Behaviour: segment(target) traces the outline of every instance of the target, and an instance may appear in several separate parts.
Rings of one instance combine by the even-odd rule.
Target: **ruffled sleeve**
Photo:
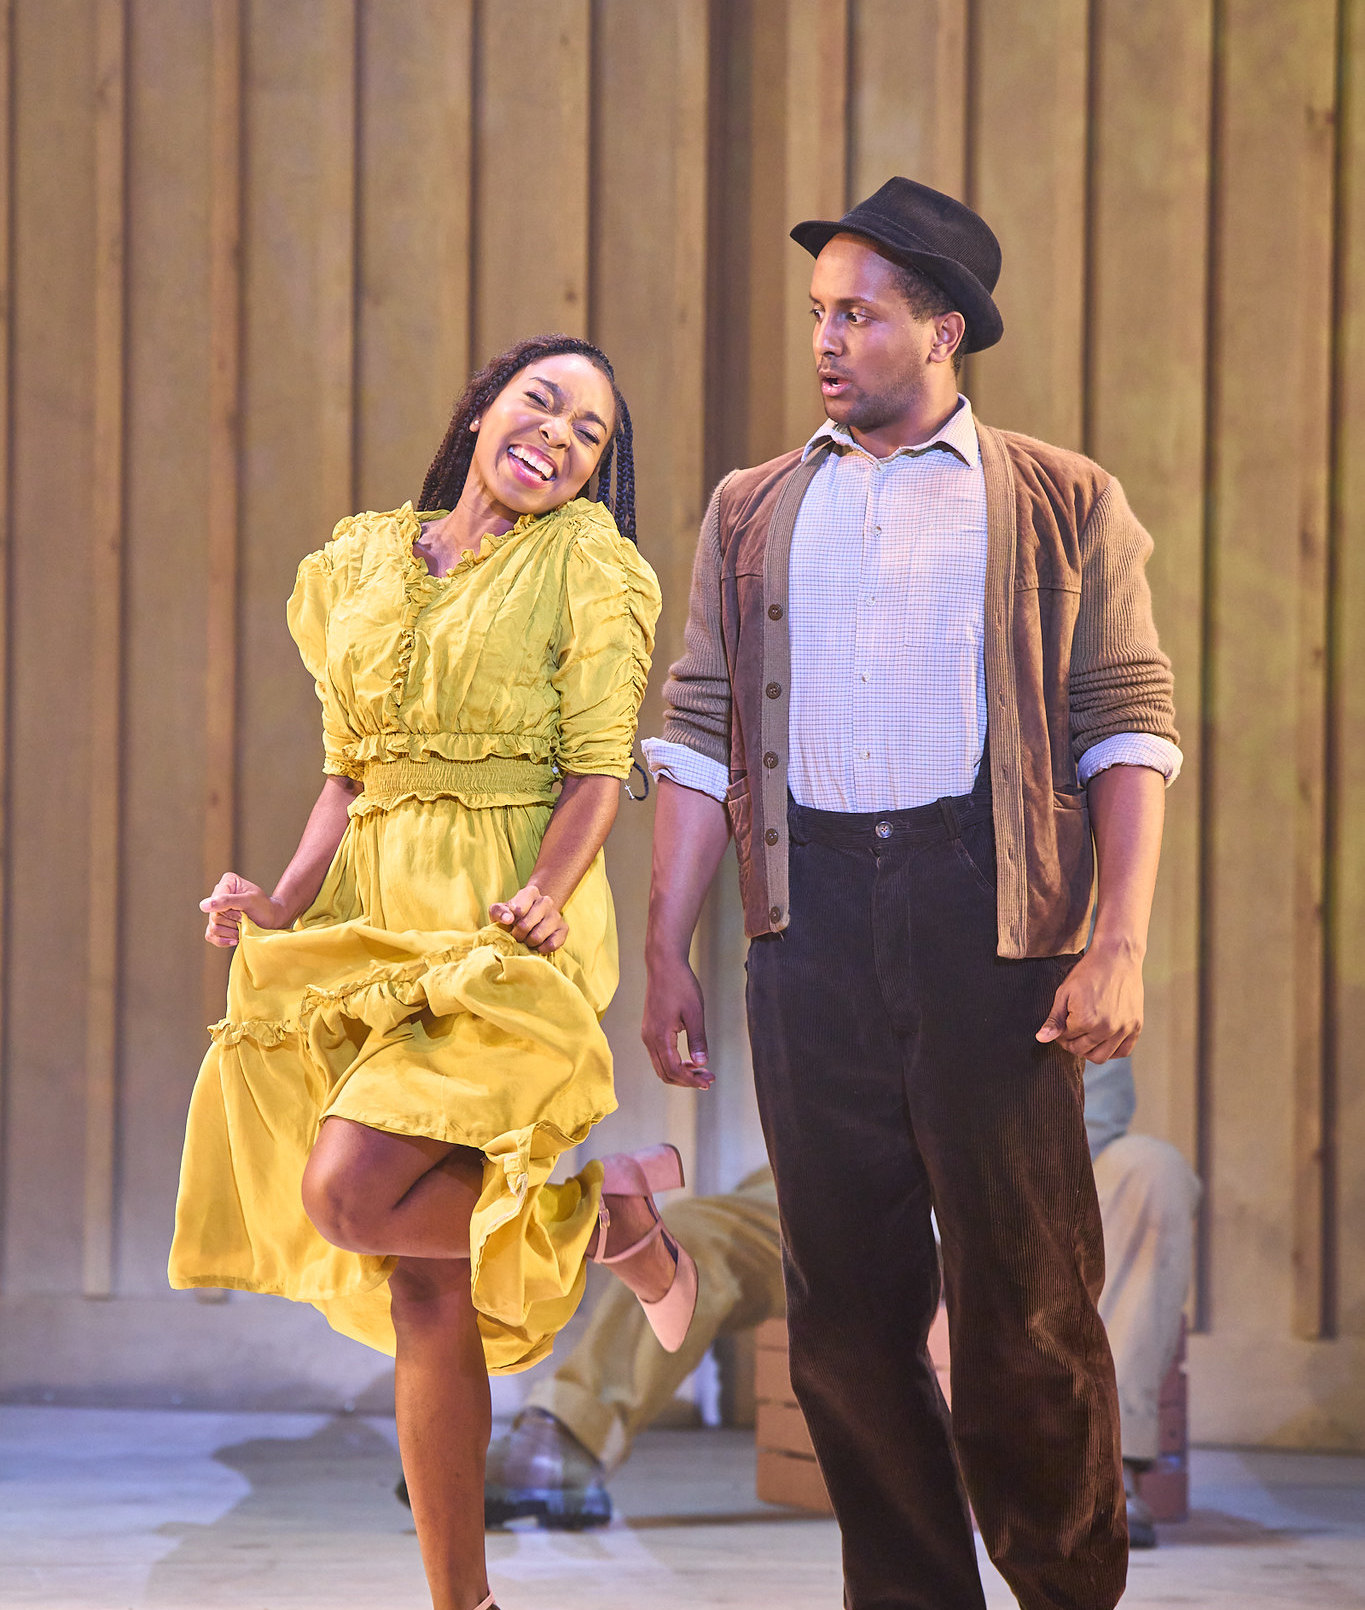
[[[558,694],[560,738],[555,760],[564,772],[628,777],[638,715],[645,691],[661,600],[656,576],[634,546],[619,535],[609,513],[599,504],[588,504],[568,555],[558,666],[551,679]]]
[[[329,547],[306,556],[298,568],[296,583],[287,608],[288,625],[307,670],[313,678],[323,714],[324,773],[362,780],[362,769],[353,759],[356,737],[346,719],[345,712],[327,670],[327,626],[335,594],[334,553]],[[350,522],[341,522],[333,536],[339,536]]]

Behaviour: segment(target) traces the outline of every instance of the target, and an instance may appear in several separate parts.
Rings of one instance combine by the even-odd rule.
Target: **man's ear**
[[[958,312],[954,311],[943,315],[937,320],[934,343],[930,354],[931,360],[943,362],[951,361],[953,353],[959,349],[966,333],[965,318]]]

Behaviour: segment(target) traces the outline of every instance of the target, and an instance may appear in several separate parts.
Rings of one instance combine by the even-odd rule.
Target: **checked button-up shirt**
[[[846,813],[904,809],[971,792],[986,734],[984,603],[987,550],[986,491],[976,427],[968,400],[963,396],[951,418],[933,438],[880,459],[860,448],[845,429],[829,421],[809,440],[806,457],[827,437],[834,443],[801,502],[792,538],[788,595],[791,655],[788,785],[798,804]],[[1173,742],[1151,734],[1120,733],[1091,746],[1079,759],[1079,782],[1116,763],[1149,766],[1174,781],[1182,758]],[[728,782],[726,767],[684,745],[651,738],[643,745],[653,773],[722,799]]]

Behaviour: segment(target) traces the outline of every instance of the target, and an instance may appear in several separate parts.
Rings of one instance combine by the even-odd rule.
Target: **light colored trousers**
[[[1105,1244],[1106,1280],[1098,1307],[1114,1357],[1120,1406],[1122,1456],[1126,1459],[1153,1460],[1158,1454],[1158,1396],[1178,1346],[1181,1315],[1190,1281],[1193,1243],[1193,1217],[1202,1191],[1198,1180],[1177,1148],[1153,1137],[1128,1132],[1108,1143],[1093,1160]]]
[[[683,1349],[671,1356],[656,1343],[637,1300],[617,1281],[603,1293],[579,1342],[554,1375],[532,1386],[525,1403],[552,1412],[609,1471],[627,1459],[634,1436],[663,1410],[718,1335],[744,1330],[784,1312],[778,1216],[772,1174],[764,1168],[728,1195],[685,1200],[664,1212],[664,1220],[697,1261],[700,1279],[697,1313]],[[1099,1307],[1116,1360],[1124,1458],[1152,1459],[1156,1454],[1158,1393],[1178,1345],[1180,1317],[1190,1277],[1193,1215],[1201,1187],[1176,1148],[1150,1137],[1127,1133],[1107,1144],[1094,1161],[1105,1243],[1107,1279]]]

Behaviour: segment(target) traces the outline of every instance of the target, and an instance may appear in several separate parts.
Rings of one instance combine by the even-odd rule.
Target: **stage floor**
[[[0,1605],[62,1610],[423,1610],[427,1604],[409,1515],[391,1496],[397,1469],[392,1422],[376,1418],[0,1407]],[[612,1486],[619,1512],[610,1529],[573,1536],[518,1529],[489,1534],[490,1570],[502,1610],[835,1610],[841,1600],[834,1524],[763,1505],[753,1497],[753,1443],[748,1433],[711,1430],[650,1432]],[[1163,1530],[1159,1549],[1134,1556],[1125,1610],[1174,1605],[1249,1610],[1325,1610],[1365,1606],[1365,1457],[1256,1454],[1201,1449],[1193,1455],[1193,1518]],[[986,1565],[990,1610],[1005,1610],[1014,1600]]]

